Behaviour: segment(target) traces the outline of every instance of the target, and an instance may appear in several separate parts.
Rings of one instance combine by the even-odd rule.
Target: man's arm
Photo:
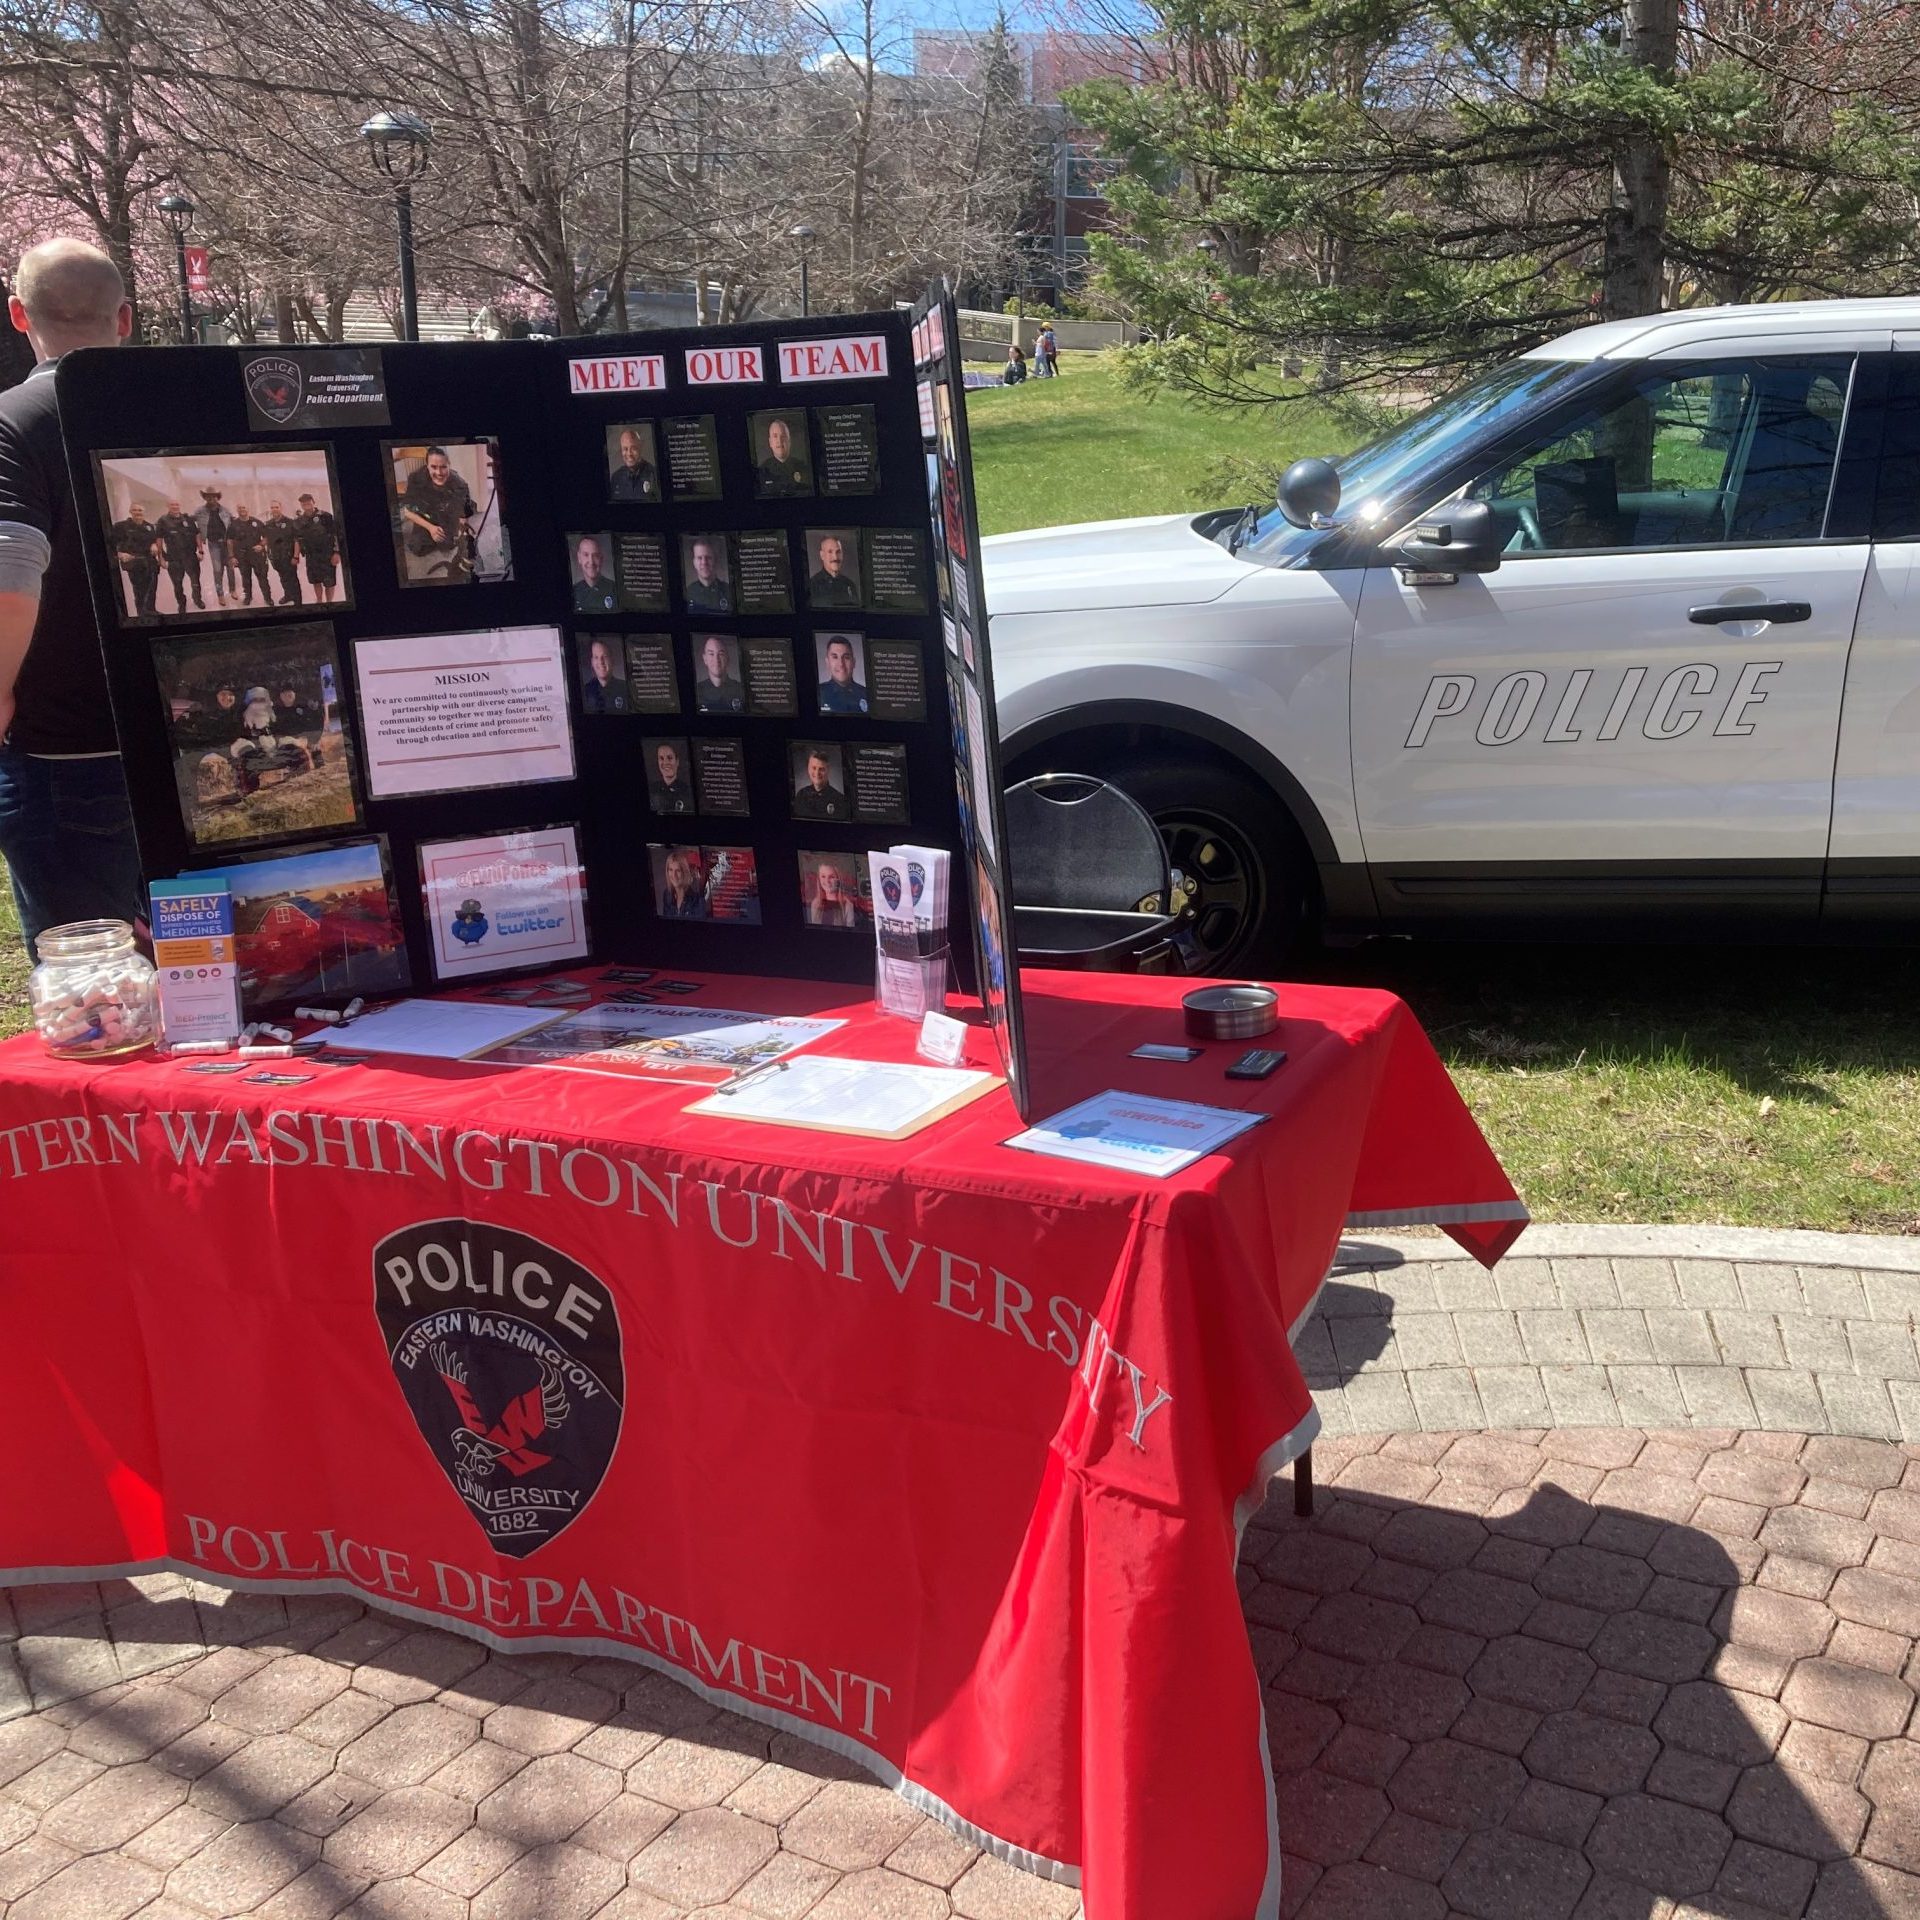
[[[15,708],[15,684],[34,632],[39,607],[41,580],[52,553],[47,535],[38,528],[19,521],[0,520],[0,743],[4,741],[12,725]]]
[[[39,605],[38,586],[32,593],[0,591],[0,743],[4,743],[13,723],[15,708],[15,682],[32,636]]]

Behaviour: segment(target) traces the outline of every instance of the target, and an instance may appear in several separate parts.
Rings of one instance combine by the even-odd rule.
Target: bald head
[[[47,360],[81,347],[117,345],[130,331],[131,315],[122,278],[110,258],[98,248],[77,239],[59,238],[38,245],[21,257],[9,309],[14,326],[29,337],[39,360]]]

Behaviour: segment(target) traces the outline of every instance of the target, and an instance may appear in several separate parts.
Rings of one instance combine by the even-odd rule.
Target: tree
[[[15,191],[24,203],[14,211],[30,227],[49,230],[79,218],[119,269],[138,310],[143,274],[137,248],[136,214],[142,199],[165,188],[149,128],[139,108],[139,68],[147,38],[133,0],[0,0],[0,120],[4,120]]]
[[[1334,387],[1394,388],[1449,379],[1587,319],[1619,317],[1721,294],[1907,286],[1920,268],[1913,221],[1914,26],[1891,0],[1709,2],[1679,21],[1673,0],[1289,0],[1161,0],[1162,77],[1141,88],[1097,82],[1072,101],[1122,164],[1112,193],[1124,238],[1095,245],[1109,289],[1158,337],[1143,357],[1153,375],[1216,397],[1273,401],[1272,360],[1287,353],[1317,354]],[[1835,62],[1836,46],[1882,41],[1880,60]]]

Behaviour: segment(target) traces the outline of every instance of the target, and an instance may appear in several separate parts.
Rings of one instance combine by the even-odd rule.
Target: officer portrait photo
[[[606,453],[608,472],[608,500],[614,504],[653,504],[661,500],[661,486],[654,428],[651,423],[622,423],[606,428]]]
[[[582,634],[575,638],[580,662],[583,712],[591,717],[629,712],[629,694],[624,653],[619,637],[614,635]]]
[[[761,925],[756,856],[752,848],[652,844],[648,851],[656,912],[662,919],[707,921],[748,925]]]
[[[642,744],[650,810],[657,814],[673,816],[692,814],[695,810],[688,743],[685,738],[646,738]]]
[[[809,529],[805,533],[808,578],[808,604],[815,610],[856,610],[862,606],[859,533],[852,529]]]
[[[859,633],[824,632],[814,635],[819,676],[816,697],[819,712],[825,715],[858,717],[870,713],[871,701],[865,678],[864,640]]]
[[[749,415],[749,450],[754,469],[756,497],[762,498],[810,497],[815,492],[806,411],[797,409],[755,412]]]
[[[684,606],[688,612],[729,613],[733,608],[731,569],[726,535],[701,533],[683,536],[681,542],[683,593]]]
[[[326,448],[249,448],[95,455],[96,486],[122,625],[257,617],[285,609],[351,602],[331,458]]]
[[[789,751],[793,818],[805,821],[846,821],[852,817],[841,747],[827,743],[805,742],[791,744]]]
[[[737,644],[726,635],[695,635],[693,643],[696,708],[701,713],[739,714],[745,711],[745,690],[740,676]]]
[[[498,507],[499,443],[489,439],[382,445],[392,488],[392,513],[397,573],[402,587],[435,587],[500,582],[511,578],[511,566]]]
[[[565,537],[567,546],[572,608],[577,613],[614,613],[619,605],[613,570],[614,547],[611,533],[601,532],[568,533]]]
[[[156,639],[152,656],[170,733],[181,816],[196,847],[292,838],[354,825],[360,819],[360,801],[340,710],[338,652],[330,625],[310,623],[191,639]]]
[[[850,930],[869,923],[865,917],[871,912],[870,896],[864,885],[867,873],[866,856],[857,853],[802,851],[798,855],[799,880],[804,925],[815,929]]]

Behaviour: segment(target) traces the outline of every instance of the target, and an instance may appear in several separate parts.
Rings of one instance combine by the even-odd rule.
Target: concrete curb
[[[1563,1224],[1530,1224],[1514,1250],[1514,1257],[1704,1259],[1833,1267],[1920,1274],[1920,1237],[1687,1225]],[[1467,1260],[1472,1256],[1437,1228],[1397,1233],[1369,1230],[1344,1236],[1336,1266],[1388,1266],[1414,1261]]]

